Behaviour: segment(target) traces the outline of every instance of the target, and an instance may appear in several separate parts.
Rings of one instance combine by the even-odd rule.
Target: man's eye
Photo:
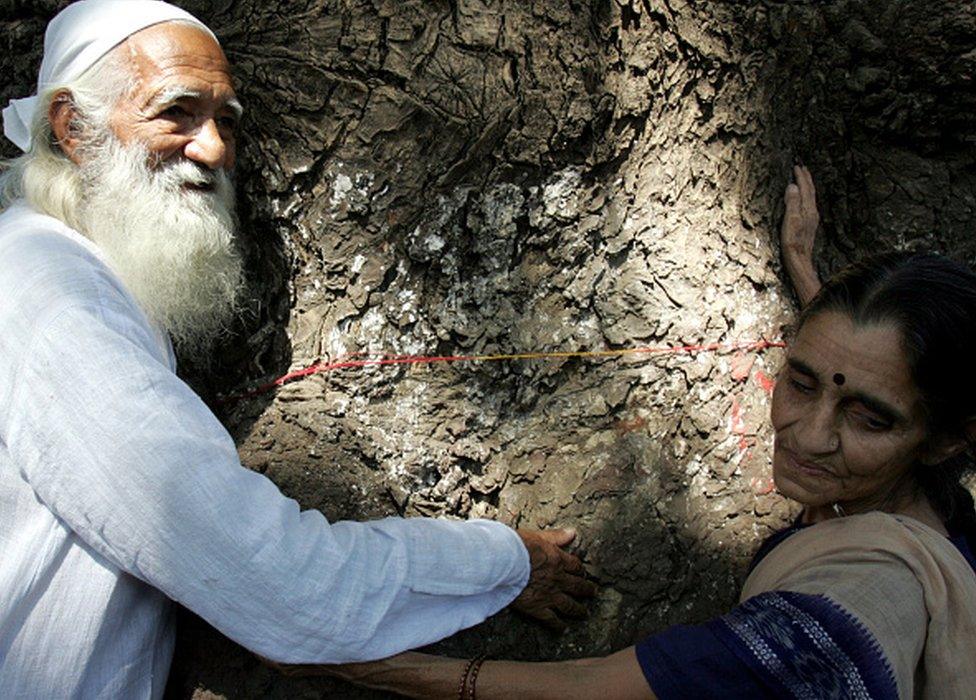
[[[172,105],[161,111],[160,116],[172,119],[182,119],[190,116],[188,111],[179,105]]]
[[[238,124],[238,120],[234,117],[218,117],[217,122],[218,126],[229,131],[236,131]]]

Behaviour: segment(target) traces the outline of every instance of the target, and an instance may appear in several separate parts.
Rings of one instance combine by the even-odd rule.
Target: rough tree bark
[[[187,377],[209,397],[234,393],[295,368],[356,352],[463,354],[582,350],[776,339],[787,333],[794,306],[779,265],[776,239],[781,193],[795,158],[810,165],[820,188],[825,226],[820,260],[825,272],[869,250],[927,247],[975,260],[976,166],[976,3],[947,0],[796,1],[752,0],[324,0],[203,3],[181,3],[211,24],[226,46],[247,111],[239,179],[244,240],[251,262],[253,303],[236,337],[210,365],[186,359]],[[267,474],[289,495],[335,519],[401,514],[496,518],[519,525],[574,524],[590,571],[603,587],[589,621],[555,637],[507,613],[436,647],[442,652],[541,659],[605,653],[673,623],[702,620],[729,607],[751,551],[791,513],[769,484],[768,394],[782,354],[775,350],[758,353],[707,353],[623,359],[503,362],[345,370],[311,377],[259,397],[216,405],[239,443],[245,466]],[[169,692],[177,697],[377,697],[333,682],[282,679],[201,622],[185,617]],[[3,2],[2,99],[26,93],[35,75],[42,25],[64,2]]]

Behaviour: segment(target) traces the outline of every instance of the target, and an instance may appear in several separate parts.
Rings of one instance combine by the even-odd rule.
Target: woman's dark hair
[[[966,432],[967,421],[976,417],[976,284],[976,275],[966,266],[941,256],[931,254],[889,253],[871,257],[846,267],[827,281],[801,314],[800,325],[823,311],[838,311],[847,315],[858,325],[890,321],[900,329],[903,344],[915,383],[923,399],[929,435],[946,435],[966,439],[969,449],[936,465],[917,465],[915,470],[916,483],[946,520],[950,531],[963,532],[976,543],[976,514],[972,497],[961,480],[975,468],[973,444]]]

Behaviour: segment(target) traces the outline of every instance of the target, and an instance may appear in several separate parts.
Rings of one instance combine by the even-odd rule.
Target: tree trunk
[[[244,465],[266,474],[306,508],[319,508],[331,519],[434,515],[495,518],[519,526],[575,525],[587,568],[603,588],[586,622],[557,637],[507,612],[436,647],[443,653],[534,659],[564,658],[610,652],[674,623],[700,621],[728,609],[757,543],[794,512],[771,488],[768,400],[783,351],[712,349],[613,356],[404,364],[334,369],[243,400],[236,395],[293,370],[358,354],[460,356],[732,344],[784,338],[796,310],[779,262],[777,234],[782,195],[794,160],[809,164],[817,181],[824,224],[818,259],[825,273],[869,251],[920,247],[946,252],[973,263],[976,211],[976,3],[956,0],[777,2],[770,0],[323,0],[242,2],[183,2],[221,36],[246,107],[238,191],[255,298],[236,340],[210,365],[187,357],[187,375],[206,396],[232,395],[215,406],[239,442]],[[172,695],[379,697],[332,681],[283,679],[191,616],[184,618],[170,689]],[[25,94],[35,73],[42,24],[61,4],[39,1],[4,3],[3,98]]]

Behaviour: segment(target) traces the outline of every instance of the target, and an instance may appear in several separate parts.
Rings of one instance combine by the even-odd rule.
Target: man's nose
[[[200,127],[190,142],[187,143],[184,149],[184,155],[189,159],[206,166],[212,170],[224,168],[228,169],[233,166],[228,161],[230,154],[227,144],[221,136],[214,120],[209,118]]]
[[[839,448],[840,438],[838,430],[837,415],[832,405],[827,402],[818,402],[815,406],[811,406],[809,411],[797,422],[796,433],[797,446],[803,453],[811,455],[831,454]]]

